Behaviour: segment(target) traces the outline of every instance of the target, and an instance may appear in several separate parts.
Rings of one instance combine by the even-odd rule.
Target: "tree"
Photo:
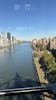
[[[52,78],[52,82],[56,82],[56,64],[55,59],[52,54],[47,54],[47,52],[45,56],[44,54],[42,58],[43,59],[45,66],[47,69],[48,73],[47,74],[51,81]]]

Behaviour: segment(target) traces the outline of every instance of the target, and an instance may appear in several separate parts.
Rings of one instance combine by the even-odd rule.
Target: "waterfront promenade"
[[[39,79],[40,83],[45,83],[41,85],[48,84],[48,80],[47,79],[45,79],[44,71],[41,69],[41,65],[39,63],[38,59],[36,57],[34,57],[34,62]],[[52,98],[51,95],[49,93],[45,92],[43,94],[45,100],[53,100],[51,99]],[[51,97],[51,98],[50,98]]]

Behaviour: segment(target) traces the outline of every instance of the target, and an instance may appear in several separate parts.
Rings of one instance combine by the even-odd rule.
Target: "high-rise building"
[[[54,39],[50,39],[49,43],[50,41],[50,50],[55,49],[56,49],[56,37],[52,38]]]
[[[33,39],[32,42],[35,44],[37,44],[37,39]]]
[[[11,45],[11,33],[8,32],[7,35],[7,37],[9,45]]]
[[[15,38],[16,37],[12,36],[12,43],[14,46],[15,42]]]
[[[11,33],[7,33],[7,39],[10,40],[11,40]]]
[[[6,45],[6,36],[4,32],[2,32],[1,35],[1,45],[4,46]]]
[[[43,44],[47,45],[49,41],[45,38],[43,38],[39,40],[38,43],[42,44],[43,42]]]
[[[1,45],[1,35],[0,37],[0,47]]]

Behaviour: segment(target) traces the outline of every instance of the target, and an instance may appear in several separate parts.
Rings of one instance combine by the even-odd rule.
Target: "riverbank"
[[[0,46],[0,50],[1,49],[13,46],[18,45],[16,44],[13,44],[5,46]],[[19,42],[18,44],[20,44]]]
[[[37,74],[39,78],[40,83],[44,83],[41,85],[48,84],[48,80],[46,78],[45,80],[45,75],[43,69],[42,71],[41,65],[38,60],[40,59],[38,58],[33,56],[33,61],[35,65],[37,73]],[[49,93],[45,92],[43,93],[44,99],[45,100],[52,100],[52,98],[50,98],[51,96]]]
[[[43,70],[42,72],[41,65],[39,63],[37,58],[35,57],[34,56],[34,61],[37,71],[39,77],[40,83],[42,83],[47,84],[48,82],[48,80],[43,77],[45,76]]]
[[[0,46],[0,49],[6,48],[11,46]]]

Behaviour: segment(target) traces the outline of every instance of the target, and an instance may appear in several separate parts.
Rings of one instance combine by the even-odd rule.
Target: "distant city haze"
[[[29,40],[35,38],[47,37],[51,37],[56,36],[56,0],[0,0],[0,35],[1,33],[1,32],[5,32],[5,33],[9,32],[18,39],[23,40]]]
[[[0,36],[0,48],[11,46],[15,46],[14,45],[19,43],[18,39],[17,41],[16,38],[17,37],[12,36],[12,34],[11,33],[7,33],[7,38],[6,35],[3,31]]]

